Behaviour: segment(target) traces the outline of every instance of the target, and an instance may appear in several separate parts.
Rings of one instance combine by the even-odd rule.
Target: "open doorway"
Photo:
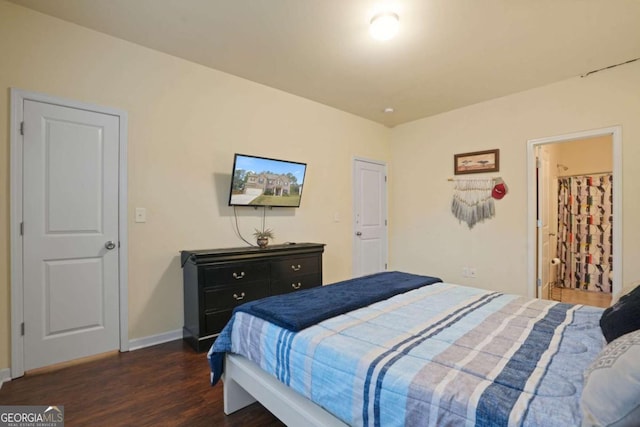
[[[546,144],[535,147],[538,161],[538,218],[541,224],[538,243],[541,247],[541,257],[539,261],[542,272],[542,286],[539,298],[564,302],[579,303],[607,307],[611,303],[613,253],[612,249],[613,155],[613,144],[611,135],[604,135],[579,140]]]
[[[529,141],[529,266],[530,282],[529,295],[539,298],[606,307],[610,304],[612,293],[617,292],[621,285],[621,222],[620,218],[621,196],[621,148],[620,130],[618,127]]]

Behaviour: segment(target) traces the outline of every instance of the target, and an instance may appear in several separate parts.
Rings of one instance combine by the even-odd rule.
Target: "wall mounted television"
[[[231,186],[229,194],[229,206],[299,207],[301,199],[307,163],[303,163],[235,153],[232,173]]]

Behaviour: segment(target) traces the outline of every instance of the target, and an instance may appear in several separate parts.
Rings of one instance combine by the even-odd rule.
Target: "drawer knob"
[[[238,274],[236,272],[232,272],[234,273],[232,274],[234,278],[239,280],[240,279],[244,278],[245,276],[245,272],[240,272],[242,273]]]
[[[233,298],[238,301],[243,300],[245,296],[245,293],[243,292],[239,295],[235,293],[233,294]]]
[[[297,290],[300,289],[301,285],[301,284],[299,281],[296,285],[296,283],[292,283],[291,285],[293,289]]]
[[[299,263],[296,267],[296,265],[291,265],[291,269],[294,271],[299,271],[301,269],[301,265]]]

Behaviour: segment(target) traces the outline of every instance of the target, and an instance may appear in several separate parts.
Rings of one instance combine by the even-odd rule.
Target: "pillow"
[[[637,287],[640,286],[640,281],[636,281],[636,282],[631,283],[624,286],[623,287],[621,291],[617,293],[612,296],[611,305],[613,305],[623,296],[628,294]]]
[[[640,426],[640,330],[619,337],[605,347],[585,372],[585,381],[581,397],[581,406],[583,417],[583,427],[590,426],[606,426],[625,427]]]
[[[608,343],[625,334],[640,329],[640,287],[637,287],[627,295],[623,295],[618,302],[604,311],[600,320],[600,326],[604,336]]]

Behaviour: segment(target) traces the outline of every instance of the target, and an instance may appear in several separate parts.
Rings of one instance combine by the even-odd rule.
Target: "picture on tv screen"
[[[240,154],[235,154],[229,201],[229,206],[258,206],[281,207],[299,207],[301,199],[306,168],[306,164],[302,163]]]

